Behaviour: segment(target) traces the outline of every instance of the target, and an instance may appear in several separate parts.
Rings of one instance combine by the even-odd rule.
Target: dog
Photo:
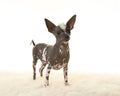
[[[50,70],[53,69],[58,70],[62,68],[63,68],[64,76],[64,81],[65,85],[69,85],[68,80],[68,63],[70,55],[69,50],[69,43],[71,31],[73,29],[76,19],[76,15],[73,15],[68,21],[66,24],[61,24],[57,26],[49,20],[45,18],[45,23],[47,27],[48,31],[54,35],[56,39],[56,43],[52,46],[53,45],[49,45],[44,43],[34,44],[36,43],[32,40],[33,45],[34,45],[32,53],[33,57],[33,80],[37,79],[36,78],[36,64],[38,59],[40,59],[42,63],[40,69],[39,68],[40,76],[43,76],[43,69],[44,69],[46,65],[48,65],[47,68],[45,80],[45,86],[49,86],[49,78]]]

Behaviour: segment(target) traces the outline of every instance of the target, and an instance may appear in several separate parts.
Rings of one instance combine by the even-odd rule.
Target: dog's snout
[[[65,35],[65,39],[67,42],[70,38],[68,35]]]
[[[68,39],[70,37],[68,35],[64,35],[66,36],[64,37]]]

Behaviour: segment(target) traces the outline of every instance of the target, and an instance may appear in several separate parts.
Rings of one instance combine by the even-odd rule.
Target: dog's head
[[[57,42],[68,42],[70,39],[70,34],[72,29],[73,29],[76,18],[76,15],[75,15],[71,17],[66,24],[65,26],[65,24],[61,24],[57,26],[53,23],[47,19],[45,19],[45,22],[49,32],[53,33],[56,38]]]

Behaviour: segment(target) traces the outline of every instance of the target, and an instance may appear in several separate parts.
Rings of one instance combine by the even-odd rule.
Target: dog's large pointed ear
[[[45,21],[48,31],[52,33],[54,30],[56,26],[56,25],[52,23],[52,22],[45,18]]]
[[[71,17],[66,24],[68,29],[72,30],[74,26],[74,24],[76,20],[76,15],[75,15]]]

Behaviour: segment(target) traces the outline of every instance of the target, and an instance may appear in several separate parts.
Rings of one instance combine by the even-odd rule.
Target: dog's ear
[[[45,18],[45,22],[48,29],[48,31],[52,33],[54,30],[56,26],[56,25],[52,23],[52,22]]]
[[[75,15],[71,17],[66,24],[68,29],[72,30],[74,26],[74,24],[76,20],[76,15]]]

